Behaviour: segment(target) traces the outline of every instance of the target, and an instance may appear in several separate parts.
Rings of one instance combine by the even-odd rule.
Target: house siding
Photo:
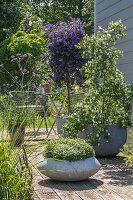
[[[125,80],[130,83],[133,84],[133,0],[95,0],[95,17],[94,15],[95,23],[95,34],[98,30],[98,26],[107,27],[110,22],[113,21],[113,22],[117,21],[121,19],[123,23],[126,28],[127,37],[122,40],[120,40],[116,43],[116,47],[121,50],[122,50],[124,54],[123,58],[120,59],[118,64],[118,68],[124,73]]]

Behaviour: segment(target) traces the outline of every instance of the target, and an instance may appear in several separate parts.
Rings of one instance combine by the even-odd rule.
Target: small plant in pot
[[[78,181],[86,179],[96,173],[100,168],[100,164],[96,158],[94,156],[94,151],[92,147],[87,143],[83,140],[79,139],[70,139],[66,138],[68,139],[62,139],[52,140],[46,144],[46,147],[43,153],[43,155],[42,159],[38,165],[38,169],[44,174],[49,177],[56,180],[63,181]]]
[[[100,27],[101,32],[99,31],[96,36],[92,36],[90,37],[86,36],[83,41],[79,44],[79,48],[83,50],[83,54],[82,56],[89,59],[85,66],[89,84],[89,91],[86,95],[86,99],[80,104],[75,107],[75,111],[68,120],[70,122],[63,129],[73,135],[77,135],[79,130],[87,134],[87,128],[88,130],[88,138],[93,146],[95,145],[96,155],[99,156],[112,156],[117,154],[120,150],[126,141],[127,133],[126,128],[130,126],[131,124],[129,113],[129,109],[131,98],[131,90],[130,85],[125,82],[123,75],[117,68],[117,61],[122,54],[122,52],[114,47],[117,40],[125,37],[126,35],[124,32],[125,29],[120,21],[109,24],[108,29],[104,29]],[[87,124],[91,124],[88,127]]]

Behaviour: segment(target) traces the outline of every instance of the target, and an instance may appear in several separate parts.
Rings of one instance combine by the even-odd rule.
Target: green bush
[[[110,133],[105,128],[105,124],[117,124],[121,127],[125,127],[126,128],[131,126],[131,122],[129,110],[130,103],[132,95],[130,84],[126,83],[124,79],[123,73],[117,69],[117,62],[121,56],[122,57],[123,53],[115,47],[116,41],[125,37],[126,36],[125,29],[121,21],[115,22],[116,23],[111,22],[106,29],[99,27],[100,31],[98,31],[96,35],[88,36],[86,35],[82,41],[78,44],[78,48],[82,51],[82,57],[88,61],[85,65],[85,75],[87,79],[86,84],[88,85],[89,89],[85,97],[82,102],[77,104],[74,108],[72,113],[67,118],[68,123],[64,124],[64,134],[69,133],[69,136],[73,137],[77,137],[78,131],[84,131],[86,125],[91,124],[93,128],[87,139],[91,145],[96,146],[100,141],[100,134],[103,133],[105,138],[108,139]]]
[[[49,158],[64,160],[72,161],[83,160],[94,156],[94,151],[92,147],[87,143],[83,140],[79,139],[56,139],[58,140],[53,140],[47,143],[46,147],[43,153],[44,157]]]
[[[128,136],[130,136],[129,145],[128,147],[125,143],[124,148],[125,149],[121,149],[121,150],[125,157],[124,159],[126,163],[126,165],[130,166],[128,167],[133,167],[133,132]]]
[[[23,200],[21,199],[27,200],[31,199],[31,194],[33,193],[32,180],[33,175],[32,174],[32,170],[30,165],[29,167],[27,155],[24,147],[23,145],[23,149],[14,149],[12,145],[11,145],[7,142],[4,141],[6,140],[2,140],[0,144],[0,199],[3,200]]]
[[[27,33],[23,31],[19,31],[12,36],[12,37],[7,39],[1,43],[0,50],[0,64],[4,64],[5,68],[3,72],[0,68],[0,84],[2,88],[3,84],[7,84],[14,85],[14,83],[16,80],[14,82],[13,78],[16,76],[18,76],[18,80],[21,80],[20,66],[19,68],[18,63],[20,63],[22,67],[22,69],[26,69],[26,74],[25,78],[30,76],[29,75],[34,71],[34,69],[40,59],[40,54],[44,53],[45,52],[46,42],[45,38],[36,34],[33,34]],[[16,61],[10,58],[13,56],[17,58],[17,60]],[[21,54],[21,58],[18,56],[15,54]],[[32,56],[27,55],[27,57],[26,54],[31,54]],[[9,74],[9,72],[12,76],[12,79],[11,77]],[[31,79],[29,78],[30,79],[25,79],[27,80]],[[7,72],[8,70],[8,74]]]
[[[30,53],[36,57],[36,58],[40,58],[40,54],[44,52],[46,44],[45,44],[46,42],[42,37],[37,35],[38,34],[28,34],[23,31],[18,31],[17,33],[12,36],[11,41],[8,46],[9,51],[14,55],[14,54],[21,53],[21,54]]]

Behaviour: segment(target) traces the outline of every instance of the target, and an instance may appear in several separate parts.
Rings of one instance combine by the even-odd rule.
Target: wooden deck
[[[130,168],[126,167],[125,163],[124,163],[122,155],[112,158],[100,158],[98,159],[102,166],[101,170],[96,174],[87,180],[79,182],[62,182],[54,181],[41,174],[37,173],[36,174],[34,178],[34,187],[35,191],[33,197],[34,200],[133,200],[133,168]]]

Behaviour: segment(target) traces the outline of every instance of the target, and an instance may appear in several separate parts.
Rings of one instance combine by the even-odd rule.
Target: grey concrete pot
[[[55,160],[51,158],[46,158],[48,159],[44,160],[44,157],[37,166],[40,171],[45,175],[51,178],[52,179],[60,181],[79,181],[84,180],[93,175],[99,170],[101,166],[97,159],[95,157],[91,157],[84,160],[82,160],[71,162],[64,160]]]
[[[126,142],[127,138],[127,130],[126,128],[122,128],[117,125],[105,125],[107,129],[110,134],[109,138],[108,140],[104,138],[104,133],[100,135],[100,139],[101,141],[99,145],[95,147],[93,147],[95,151],[96,156],[99,157],[109,157],[116,156],[120,151],[120,150]],[[79,131],[77,134],[78,138],[85,139],[86,141],[86,135],[90,136],[89,135],[91,131],[92,133],[93,128],[91,127],[93,126],[87,125],[84,131],[82,132]],[[56,120],[57,126],[57,130],[59,135],[63,134],[63,131],[61,130],[63,125],[64,124],[66,123],[66,119],[58,118]],[[69,137],[69,135],[66,135],[66,137]]]
[[[58,135],[61,136],[63,133],[63,137],[66,138],[70,137],[69,136],[69,134],[64,134],[62,128],[63,125],[67,122],[67,118],[56,117],[56,122]],[[85,132],[80,132],[80,130],[77,134],[78,138],[83,139],[87,138],[86,137],[86,136]]]
[[[56,120],[57,130],[59,136],[60,134],[60,137],[63,133],[62,127],[66,122],[67,121],[66,118],[62,118],[58,116],[57,116],[55,120]]]
[[[108,139],[105,139],[104,137],[104,133],[101,134],[100,137],[101,142],[97,145],[99,146],[94,147],[95,152],[96,156],[101,157],[109,157],[117,155],[120,151],[120,150],[126,142],[127,138],[127,130],[126,128],[122,128],[117,125],[105,125],[107,129],[110,134]],[[87,125],[84,132],[80,133],[82,132],[79,133],[79,137],[83,139],[86,139],[86,135],[89,135],[93,128],[89,125]]]

